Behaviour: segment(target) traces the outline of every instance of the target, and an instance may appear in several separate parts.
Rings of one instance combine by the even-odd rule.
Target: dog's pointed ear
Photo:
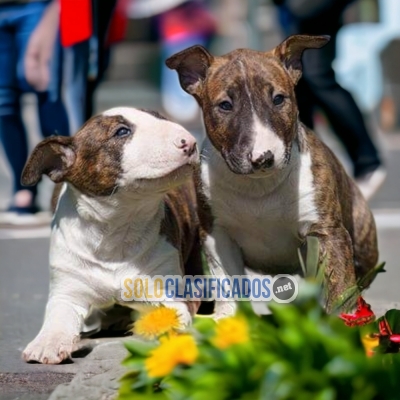
[[[292,35],[279,45],[271,53],[280,60],[288,71],[295,85],[302,75],[302,63],[301,61],[303,52],[307,49],[317,49],[322,47],[329,42],[331,36],[323,35],[318,36],[306,35]]]
[[[38,183],[42,175],[43,174],[48,175],[52,181],[58,183],[64,180],[70,169],[74,163],[76,158],[75,152],[73,146],[73,137],[55,136],[46,139],[41,142],[35,147],[24,168],[21,179],[21,183],[25,186],[32,186]]]
[[[206,77],[208,69],[213,61],[213,57],[203,46],[195,45],[172,56],[166,60],[166,65],[171,69],[177,70],[179,77],[180,83],[183,89],[190,94],[195,95],[198,93],[201,88],[202,84]]]

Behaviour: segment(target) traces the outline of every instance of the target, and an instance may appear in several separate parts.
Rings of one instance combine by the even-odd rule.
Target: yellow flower
[[[147,339],[153,339],[165,334],[181,328],[178,315],[176,310],[174,309],[162,306],[152,309],[144,314],[135,322],[133,331],[134,333]]]
[[[217,325],[216,330],[216,334],[212,341],[215,346],[221,349],[225,349],[235,344],[241,344],[249,341],[249,333],[248,326],[246,320],[242,317],[235,316],[223,319],[221,319]]]
[[[160,340],[160,346],[155,349],[150,353],[150,357],[145,362],[145,366],[149,377],[160,378],[169,374],[178,364],[191,365],[196,361],[198,354],[198,349],[195,341],[192,335],[184,334],[182,335],[178,335],[167,337],[162,337]]]
[[[367,355],[369,357],[375,354],[375,348],[380,345],[379,344],[379,339],[378,335],[368,334],[361,337],[361,340]]]

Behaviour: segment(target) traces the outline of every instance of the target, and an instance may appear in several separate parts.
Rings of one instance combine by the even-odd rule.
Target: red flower
[[[348,327],[360,326],[365,325],[375,320],[375,315],[373,311],[372,312],[371,307],[360,295],[357,300],[357,307],[354,313],[347,314],[343,313],[339,316],[344,322]]]

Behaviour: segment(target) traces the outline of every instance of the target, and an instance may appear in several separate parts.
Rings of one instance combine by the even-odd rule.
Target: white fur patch
[[[244,85],[253,115],[253,123],[252,130],[254,136],[252,152],[252,161],[256,161],[260,156],[269,151],[274,155],[275,167],[283,167],[285,156],[285,146],[282,140],[267,124],[262,122],[257,115],[252,100],[252,96],[247,84],[247,72],[243,62],[239,60],[239,64],[242,72]]]
[[[102,114],[105,116],[111,116],[120,115],[136,126],[136,129],[131,140],[127,143],[125,147],[121,164],[123,171],[120,186],[124,186],[135,182],[142,179],[154,179],[162,177],[174,171],[187,163],[188,159],[184,152],[175,145],[182,140],[189,142],[194,142],[193,136],[181,126],[177,124],[167,120],[157,118],[150,114],[133,108],[121,107],[109,110]]]
[[[284,164],[285,156],[285,145],[282,139],[265,123],[261,122],[258,116],[255,113],[253,119],[253,124],[254,140],[252,154],[252,160],[255,161],[261,156],[265,153],[269,151],[274,155],[275,166],[279,168]]]
[[[300,234],[305,235],[310,227],[319,220],[319,215],[315,199],[315,192],[314,179],[312,171],[312,162],[310,152],[301,155],[301,159],[299,173],[299,212]]]

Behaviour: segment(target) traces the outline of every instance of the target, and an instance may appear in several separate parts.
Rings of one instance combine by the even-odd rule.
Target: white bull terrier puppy
[[[193,173],[199,159],[195,138],[181,126],[167,120],[156,112],[127,108],[114,108],[90,119],[74,137],[50,137],[37,145],[27,163],[22,178],[23,185],[32,185],[38,182],[44,173],[57,183],[62,183],[52,224],[50,255],[50,291],[43,325],[37,336],[23,351],[23,360],[51,364],[57,364],[70,357],[92,311],[118,304],[139,309],[144,303],[123,301],[121,297],[121,281],[127,276],[181,275],[201,273],[201,260]],[[177,309],[183,326],[189,323],[199,303],[172,301],[163,304]]]

